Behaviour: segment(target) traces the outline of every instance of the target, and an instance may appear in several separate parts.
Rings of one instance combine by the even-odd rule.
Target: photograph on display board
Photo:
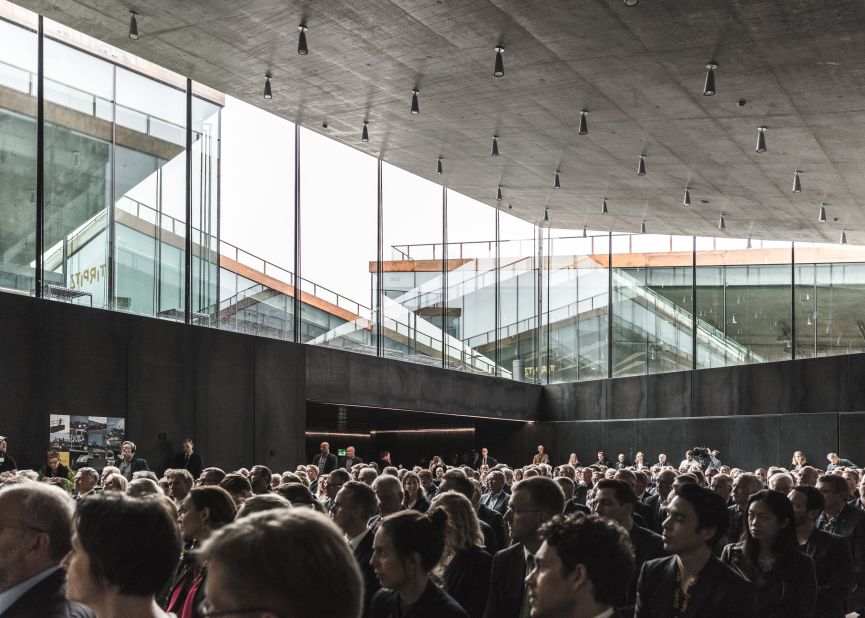
[[[125,419],[114,417],[86,416],[51,414],[50,422],[49,447],[60,452],[63,463],[76,470],[86,466],[94,468],[98,471],[109,465],[116,465],[116,458],[119,454],[121,445],[125,438]]]

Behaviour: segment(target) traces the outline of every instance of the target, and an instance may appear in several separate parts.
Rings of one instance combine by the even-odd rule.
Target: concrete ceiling
[[[375,156],[494,206],[499,183],[513,214],[537,223],[548,206],[551,227],[637,231],[643,218],[649,232],[744,237],[837,242],[844,224],[851,243],[865,243],[865,3],[854,0],[645,0],[632,9],[617,0],[243,0],[19,0],[18,4]],[[716,96],[702,96],[706,62],[718,63]],[[297,24],[308,24],[309,56],[297,55]],[[504,45],[505,77],[493,77],[494,46]],[[139,12],[140,41],[126,37],[130,8]],[[757,126],[767,126],[768,152],[756,154]],[[577,135],[580,109],[590,110],[588,136]],[[261,98],[265,72],[273,73],[273,101]],[[421,115],[409,115],[412,88],[419,87]],[[639,153],[646,153],[647,176],[636,176]],[[491,135],[498,134],[501,157],[490,157]],[[801,170],[802,193],[792,194],[794,170]],[[820,202],[826,202],[829,223],[816,223]],[[369,120],[370,143],[359,142],[363,119]],[[443,156],[445,177],[434,176],[437,156]],[[681,206],[685,186],[689,187],[694,206]],[[560,169],[562,190],[552,191],[555,169]],[[602,197],[607,196],[610,215],[599,215]],[[726,213],[726,232],[716,229],[720,212]]]

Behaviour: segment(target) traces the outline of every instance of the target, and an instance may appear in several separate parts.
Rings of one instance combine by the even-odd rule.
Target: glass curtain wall
[[[115,70],[117,103],[114,109],[115,119],[113,151],[117,163],[112,166],[114,184],[111,193],[114,201],[115,249],[115,307],[120,310],[181,321],[184,317],[186,210],[186,89],[156,81],[118,66]]]
[[[497,325],[496,272],[496,210],[484,204],[448,189],[447,196],[447,287],[446,327],[450,335],[446,351],[446,365],[451,368],[472,372],[511,377],[511,369],[496,365]]]
[[[515,379],[537,382],[546,380],[546,369],[540,361],[541,335],[538,319],[540,298],[538,262],[540,235],[540,229],[533,224],[513,216],[504,209],[499,209],[499,254],[498,269],[499,291],[499,321],[497,338],[499,349],[499,364],[501,368],[511,371]]]
[[[696,237],[697,334],[697,368],[714,367],[792,359],[792,294],[791,243],[756,240]]]
[[[608,328],[609,312],[609,277],[608,264],[609,236],[607,232],[586,231],[586,236],[573,230],[559,229],[546,229],[544,247],[545,264],[544,273],[544,333],[547,338],[546,347],[547,381],[551,383],[569,382],[607,377]]]
[[[645,234],[612,236],[612,290],[613,308],[612,377],[646,374],[691,369],[693,365],[692,268],[691,260],[693,237]]]
[[[865,316],[862,311],[862,300],[865,296],[865,248],[847,245],[832,245],[808,243],[795,243],[795,290],[794,299],[796,334],[796,357],[801,358],[856,353],[865,351]]]
[[[441,186],[384,162],[382,168],[383,205],[383,243],[382,272],[378,274],[377,281],[382,293],[382,322],[379,326],[386,356],[440,366],[442,362],[442,351],[449,336],[446,332],[443,296],[443,198]]]
[[[377,351],[373,320],[374,276],[378,253],[378,217],[377,160],[361,151],[345,146],[309,130],[300,129],[300,188],[301,192],[300,215],[302,231],[300,274],[302,278],[300,287],[302,304],[300,341],[374,355]]]
[[[91,55],[45,37],[44,46],[44,88],[45,110],[44,145],[44,251],[42,258],[44,273],[44,297],[51,299],[88,304],[97,307],[109,307],[109,210],[113,194],[114,77],[114,66]]]
[[[219,328],[288,340],[294,339],[294,281],[295,239],[294,207],[295,177],[295,124],[231,97],[227,97],[221,114],[220,233],[219,308],[217,317]]]
[[[3,223],[0,227],[0,289],[31,293],[35,287],[36,225],[36,181],[38,37],[35,31],[0,19],[0,40],[4,41],[0,49],[0,213]]]

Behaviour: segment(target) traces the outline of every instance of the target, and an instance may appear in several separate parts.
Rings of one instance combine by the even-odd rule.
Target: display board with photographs
[[[125,419],[117,417],[83,416],[56,414],[51,414],[49,421],[49,438],[50,448],[60,452],[62,462],[74,470],[87,466],[100,471],[106,466],[114,465],[125,437]]]

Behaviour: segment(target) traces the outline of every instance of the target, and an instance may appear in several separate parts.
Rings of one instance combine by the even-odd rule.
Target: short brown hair
[[[362,607],[362,580],[357,562],[340,531],[327,517],[311,509],[289,509],[271,510],[254,514],[223,527],[207,540],[202,549],[203,559],[219,563],[233,583],[232,592],[233,600],[244,607],[262,607],[282,616],[324,615],[330,618],[354,618],[360,615]]]

